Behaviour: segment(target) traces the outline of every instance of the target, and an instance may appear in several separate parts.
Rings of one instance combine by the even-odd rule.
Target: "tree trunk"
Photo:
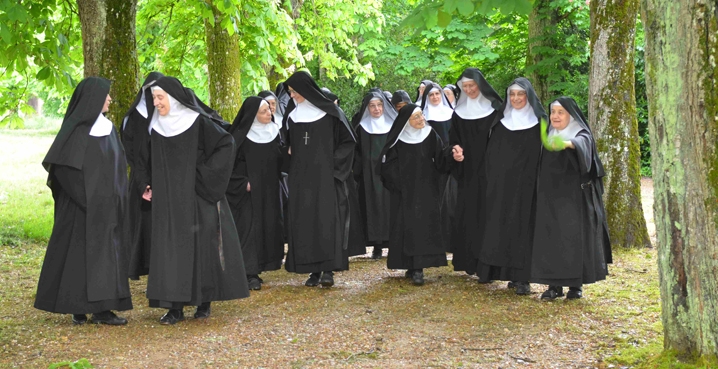
[[[658,257],[665,350],[674,350],[685,357],[716,359],[718,354],[718,229],[718,69],[715,64],[718,53],[718,4],[709,0],[643,0],[643,16],[646,39],[646,78],[655,198],[654,205],[658,244]]]
[[[600,157],[606,170],[604,181],[606,210],[609,229],[613,246],[632,247],[647,247],[651,246],[642,209],[640,191],[640,142],[636,115],[634,65],[635,49],[635,27],[639,4],[639,0],[592,0],[590,4],[591,20],[590,40],[591,54],[588,119],[592,127]]]
[[[107,25],[105,33],[105,41],[103,51],[102,76],[112,81],[110,93],[113,99],[113,103],[107,117],[117,126],[121,125],[121,120],[131,105],[139,87],[139,72],[135,35],[136,8],[137,0],[106,0],[107,10]]]
[[[210,104],[225,120],[232,121],[238,112],[242,102],[241,89],[241,64],[239,40],[239,35],[235,33],[231,36],[222,25],[222,21],[226,16],[219,11],[216,7],[212,5],[214,17],[214,26],[205,18],[205,31],[206,37]],[[207,2],[211,4],[212,0]]]
[[[536,0],[528,19],[529,31],[529,41],[526,61],[526,65],[529,71],[527,77],[531,82],[537,95],[542,103],[546,103],[551,97],[548,69],[539,67],[540,62],[545,58],[540,48],[554,48],[549,35],[555,32],[555,27],[558,21],[558,14],[556,9],[552,10],[549,6],[552,0]]]
[[[78,10],[81,26],[82,41],[84,65],[84,77],[99,76],[102,68],[102,58],[103,46],[105,38],[106,16],[105,0],[77,0]]]

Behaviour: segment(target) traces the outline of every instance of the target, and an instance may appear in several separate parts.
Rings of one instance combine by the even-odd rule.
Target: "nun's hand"
[[[249,182],[248,182],[246,187],[246,191],[249,192],[251,191],[251,187]]]
[[[146,201],[151,201],[152,197],[152,191],[150,186],[148,185],[145,190],[142,196],[142,198]]]
[[[458,162],[462,162],[464,160],[463,149],[458,145],[454,145],[452,149],[452,152],[454,160]]]
[[[575,149],[575,147],[572,141],[564,141],[565,148]]]
[[[288,154],[291,155],[291,145],[288,149]]]

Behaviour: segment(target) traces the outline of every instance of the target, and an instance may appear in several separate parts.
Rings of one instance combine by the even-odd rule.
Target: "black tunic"
[[[41,272],[34,307],[50,312],[79,314],[96,313],[108,310],[127,310],[132,309],[127,272],[126,248],[128,243],[127,184],[126,163],[123,149],[114,127],[109,135],[102,137],[87,136],[81,169],[63,165],[51,165],[49,180],[55,202],[55,211],[53,231],[49,241]]]
[[[147,294],[151,307],[180,308],[186,305],[199,305],[205,302],[243,298],[249,295],[245,270],[237,232],[225,195],[234,162],[234,144],[231,136],[206,116],[200,115],[189,129],[173,137],[165,137],[153,131],[151,135],[152,242]]]
[[[449,242],[451,238],[451,230],[455,221],[455,211],[457,200],[457,182],[454,176],[448,173],[442,173],[439,177],[439,184],[441,200],[440,215],[440,219],[442,223],[443,236],[447,247],[446,251],[450,251],[451,246]],[[449,133],[451,129],[452,119],[443,122],[427,121],[438,134],[444,146],[449,142]]]
[[[288,122],[288,137],[291,148],[288,209],[289,227],[289,246],[285,264],[286,271],[298,273],[307,273],[348,269],[349,204],[347,180],[351,172],[354,149],[354,139],[344,123],[332,115],[327,114],[316,121],[309,123],[296,123],[289,117]]]
[[[503,124],[499,123],[494,127],[488,142],[485,157],[485,171],[486,181],[485,204],[481,213],[484,232],[480,250],[473,249],[479,256],[480,262],[477,269],[477,274],[481,280],[501,280],[528,281],[530,277],[531,249],[534,213],[535,188],[539,159],[541,151],[540,124],[524,130],[510,131]]]
[[[387,134],[370,134],[360,125],[357,129],[358,141],[356,147],[354,174],[358,183],[361,211],[366,229],[366,239],[368,245],[380,246],[388,241],[390,236],[390,193],[384,186],[376,170],[380,160],[380,155],[387,139]]]
[[[488,140],[490,127],[498,112],[494,111],[493,113],[483,118],[466,120],[454,113],[450,140],[449,149],[456,145],[462,146],[464,158],[462,162],[454,162],[450,149],[448,159],[452,166],[451,172],[458,182],[458,189],[456,207],[456,215],[452,227],[450,251],[454,253],[452,263],[455,271],[465,271],[471,274],[475,273],[479,255],[473,252],[480,250],[480,243],[484,233],[480,230],[479,211],[484,208],[485,180],[483,176],[484,165],[484,157]]]
[[[583,130],[571,141],[576,149],[566,149],[556,152],[543,149],[538,179],[536,205],[536,215],[531,270],[531,282],[553,285],[578,287],[584,284],[604,280],[607,274],[607,259],[604,248],[608,242],[607,232],[604,232],[604,214],[600,191],[593,183],[592,163],[594,143],[589,131]]]
[[[391,191],[391,233],[387,265],[388,269],[417,269],[447,265],[445,250],[445,243],[440,216],[440,198],[439,178],[446,170],[446,164],[440,137],[434,131],[420,144],[409,144],[399,141],[386,153],[386,159],[380,168],[384,185]]]
[[[231,206],[233,217],[239,234],[246,271],[248,275],[255,275],[265,271],[280,269],[284,255],[284,248],[279,189],[281,158],[279,135],[274,141],[266,143],[257,143],[245,138],[239,149],[227,193],[227,198]],[[246,191],[247,183],[250,183],[250,192]]]

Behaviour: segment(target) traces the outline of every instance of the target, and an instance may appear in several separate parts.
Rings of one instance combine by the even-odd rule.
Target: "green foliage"
[[[95,368],[87,359],[83,358],[73,362],[67,361],[51,364],[47,369],[61,369],[65,368],[74,369],[86,369]]]
[[[641,177],[652,177],[650,139],[648,128],[648,107],[645,76],[644,31],[642,23],[639,18],[636,25],[636,39],[635,43],[636,47],[635,66],[635,84],[636,110],[640,143],[640,150],[641,154],[640,167]]]
[[[545,119],[541,119],[541,124],[540,122],[541,130],[541,140],[543,145],[547,150],[552,151],[561,151],[565,149],[565,144],[563,140],[558,136],[548,137],[548,124]]]
[[[459,16],[467,17],[475,14],[484,15],[492,14],[496,11],[506,14],[516,13],[517,14],[528,14],[532,8],[532,0],[514,0],[510,1],[500,0],[424,0],[406,19],[403,24],[424,27],[430,29],[436,26],[445,27],[450,23],[452,17]]]

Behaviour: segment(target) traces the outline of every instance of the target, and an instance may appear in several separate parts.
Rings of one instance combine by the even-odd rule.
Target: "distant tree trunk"
[[[600,157],[608,175],[604,178],[606,211],[613,246],[632,247],[651,247],[641,203],[640,188],[640,143],[636,113],[634,67],[635,47],[635,27],[639,4],[639,0],[592,0],[590,4],[591,22],[590,40],[591,54],[588,119],[592,127]]]
[[[121,120],[131,105],[139,87],[138,73],[139,69],[137,54],[135,34],[136,10],[137,0],[106,0],[107,14],[112,15],[107,18],[107,23],[105,41],[103,51],[102,76],[111,80],[112,84],[110,94],[113,99],[113,103],[107,117],[117,126],[121,125]]]
[[[214,109],[226,120],[231,122],[238,112],[242,102],[241,87],[241,64],[239,38],[237,33],[230,35],[227,30],[223,27],[222,22],[226,15],[222,14],[216,7],[212,5],[214,17],[214,26],[205,18],[205,27],[209,81],[210,106]],[[207,1],[210,5],[213,1]]]
[[[549,6],[552,0],[535,0],[532,12],[529,15],[528,21],[529,41],[526,61],[526,65],[529,71],[527,77],[531,82],[541,102],[545,103],[551,98],[548,68],[541,68],[539,65],[545,56],[540,48],[549,47],[553,47],[550,34],[555,33],[555,27],[558,22],[558,14],[556,9],[552,10]]]
[[[78,12],[81,24],[82,41],[84,65],[84,77],[99,76],[102,68],[102,55],[105,36],[106,16],[105,0],[77,0]]]
[[[643,0],[643,17],[646,39],[646,78],[655,198],[654,205],[658,244],[658,256],[665,349],[677,351],[682,357],[716,359],[718,355],[718,245],[718,69],[715,62],[718,57],[718,6],[714,0]]]

